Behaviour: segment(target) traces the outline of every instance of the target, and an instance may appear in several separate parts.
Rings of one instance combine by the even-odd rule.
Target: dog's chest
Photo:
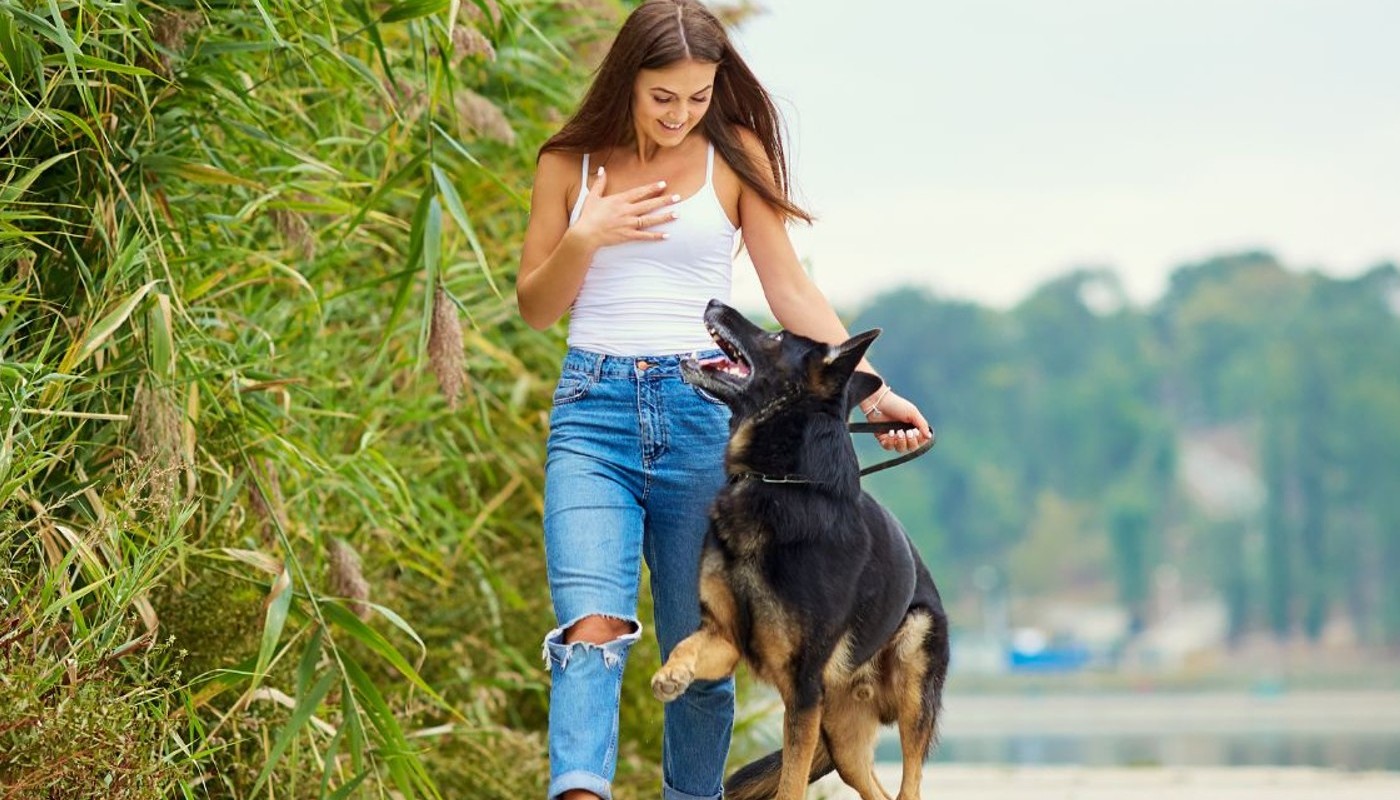
[[[731,565],[729,580],[737,604],[745,610],[748,621],[748,634],[739,645],[741,652],[760,677],[771,682],[779,681],[787,674],[789,665],[802,644],[803,627],[799,619],[773,591],[771,585],[766,581],[757,565],[744,563]]]
[[[773,680],[782,673],[801,644],[803,627],[799,618],[775,591],[771,579],[764,566],[764,548],[751,545],[761,540],[758,531],[746,530],[745,535],[734,538],[739,547],[723,546],[723,555],[715,551],[706,558],[704,567],[708,580],[702,582],[702,595],[706,586],[719,587],[727,594],[736,629],[736,643],[746,659],[762,678]]]

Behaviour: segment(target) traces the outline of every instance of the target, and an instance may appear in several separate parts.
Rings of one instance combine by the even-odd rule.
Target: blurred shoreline
[[[941,800],[1018,800],[1033,796],[1070,800],[1167,800],[1377,800],[1382,797],[1400,797],[1400,773],[1361,772],[1300,768],[1118,768],[978,766],[930,764],[925,770],[921,796]],[[853,800],[858,796],[831,774],[815,784],[808,797],[830,800]],[[877,778],[891,795],[898,789],[900,775],[898,764],[879,764],[876,769]]]
[[[1375,733],[1400,735],[1400,690],[1305,690],[1264,694],[1233,691],[1061,692],[962,694],[951,692],[945,695],[942,728],[944,736],[1009,735],[1031,731],[1041,734],[1147,734],[1175,731],[1226,732]]]

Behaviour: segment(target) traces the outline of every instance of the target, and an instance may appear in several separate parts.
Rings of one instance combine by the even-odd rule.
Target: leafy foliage
[[[1102,590],[1105,577],[1139,626],[1149,612],[1151,574],[1162,564],[1177,567],[1191,591],[1216,591],[1228,603],[1234,638],[1262,629],[1279,638],[1319,637],[1329,619],[1347,618],[1364,642],[1400,644],[1400,592],[1388,576],[1400,568],[1397,448],[1400,444],[1400,272],[1388,264],[1347,280],[1289,271],[1267,254],[1248,253],[1181,267],[1161,300],[1148,309],[1132,308],[1111,272],[1079,271],[1049,282],[1005,313],[905,290],[880,297],[859,314],[852,328],[884,327],[872,357],[903,394],[920,399],[942,434],[938,454],[871,484],[904,517],[956,596],[980,566],[999,570],[1022,594]],[[1182,448],[1200,438],[1235,445],[1233,456],[1264,490],[1258,504],[1245,499],[1226,509],[1206,507],[1184,487]]]

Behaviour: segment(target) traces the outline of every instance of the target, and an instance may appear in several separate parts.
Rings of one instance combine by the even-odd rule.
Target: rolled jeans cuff
[[[663,782],[663,791],[662,796],[663,800],[721,800],[722,794],[707,795],[703,796],[699,795],[693,795],[674,788]]]
[[[578,789],[591,792],[606,800],[611,800],[612,796],[611,785],[609,781],[595,774],[579,770],[575,770],[560,775],[551,782],[548,793],[549,800],[554,800],[565,792]]]

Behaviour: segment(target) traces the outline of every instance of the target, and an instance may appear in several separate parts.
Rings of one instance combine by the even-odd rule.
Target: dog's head
[[[851,406],[873,393],[881,384],[880,378],[854,369],[881,330],[874,329],[856,335],[838,345],[830,345],[784,330],[768,332],[718,300],[711,300],[704,314],[707,329],[725,356],[704,362],[687,361],[681,365],[686,379],[722,400],[730,408],[736,422],[772,414],[789,405],[805,412],[828,411],[844,421]]]

